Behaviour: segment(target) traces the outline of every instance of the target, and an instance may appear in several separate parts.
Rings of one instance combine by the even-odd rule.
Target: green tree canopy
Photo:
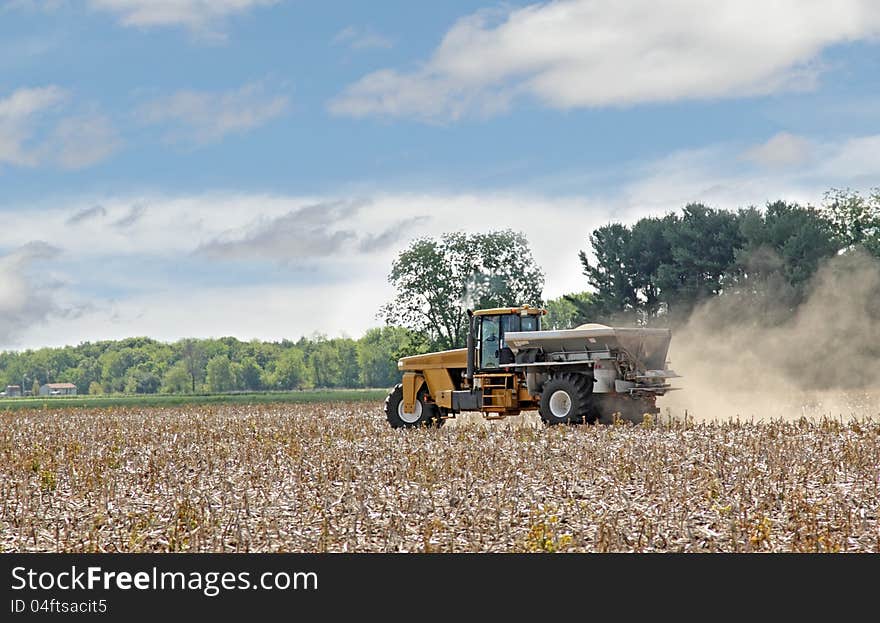
[[[312,386],[311,371],[306,363],[304,353],[298,349],[287,349],[279,358],[271,375],[269,385],[274,389],[301,389]]]
[[[768,203],[764,209],[750,208],[734,212],[710,208],[702,204],[688,204],[680,214],[643,218],[630,226],[614,223],[597,228],[589,236],[592,254],[581,251],[580,259],[587,282],[594,290],[592,299],[574,303],[579,312],[577,321],[624,322],[647,323],[685,318],[694,306],[706,299],[723,294],[769,295],[763,298],[790,310],[801,301],[808,283],[823,260],[855,246],[880,252],[880,192],[876,191],[867,199],[851,191],[836,191],[828,195],[823,210],[782,201]]]
[[[362,360],[381,373],[372,377],[379,386],[392,385],[400,379],[395,363],[399,357],[424,348],[424,338],[395,327],[377,329],[389,343],[366,337],[359,340],[315,336],[297,341],[285,340],[278,342],[242,341],[228,337],[216,339],[187,339],[171,345],[144,338],[133,338],[19,352],[9,351],[0,352],[0,390],[7,385],[22,385],[27,391],[36,383],[67,381],[76,385],[79,393],[186,393],[206,391],[219,392],[238,390],[284,389],[310,386],[355,388],[363,386]],[[397,331],[408,338],[398,339]]]
[[[739,227],[741,214],[710,208],[702,204],[688,204],[684,209],[681,218],[668,220],[664,235],[670,247],[670,262],[658,265],[655,282],[661,300],[666,303],[668,309],[682,315],[688,313],[697,303],[721,292],[728,284],[737,249],[742,247],[743,240]]]
[[[581,250],[579,257],[588,283],[596,291],[592,301],[592,310],[596,315],[606,318],[633,310],[637,304],[637,299],[634,281],[635,276],[632,261],[632,232],[630,228],[617,222],[597,228],[588,236],[596,261],[591,261],[587,253]]]
[[[238,383],[240,389],[252,391],[261,389],[261,376],[262,370],[254,357],[247,356],[241,361],[238,373]]]
[[[402,327],[386,326],[368,330],[364,336],[357,344],[357,356],[360,369],[360,383],[366,387],[390,387],[399,381],[400,373],[397,367],[398,358],[427,352],[429,348],[425,336]]]
[[[209,360],[206,367],[206,381],[209,391],[215,393],[227,392],[235,389],[235,379],[233,373],[232,363],[226,355],[216,355]]]
[[[834,231],[843,250],[850,250],[859,245],[876,257],[880,257],[880,188],[874,188],[867,197],[856,191],[849,189],[831,189],[826,193],[823,208],[832,225]]]
[[[580,292],[582,293],[567,294],[546,302],[544,306],[549,313],[543,318],[542,327],[547,330],[569,329],[581,324],[591,306],[594,302],[594,295],[589,292]]]
[[[458,348],[464,345],[467,323],[466,310],[525,304],[540,305],[544,279],[543,273],[534,260],[527,239],[523,234],[507,230],[481,234],[447,233],[438,238],[422,238],[416,240],[394,260],[389,280],[396,290],[396,297],[381,310],[388,324],[403,326],[426,335],[434,347],[445,349]]]
[[[168,369],[165,373],[162,380],[162,392],[167,393],[189,393],[192,391],[191,378],[184,361],[179,361]]]
[[[787,307],[793,307],[802,301],[807,284],[823,260],[836,255],[841,244],[835,233],[833,225],[823,212],[811,207],[803,207],[797,204],[777,201],[767,205],[763,213],[755,208],[744,209],[740,215],[740,229],[743,239],[742,247],[736,250],[736,266],[739,289],[750,295],[766,294]]]
[[[206,364],[206,344],[193,339],[184,339],[179,344],[181,355],[188,374],[190,375],[192,392],[195,392],[197,385],[204,377],[206,372],[205,368]]]

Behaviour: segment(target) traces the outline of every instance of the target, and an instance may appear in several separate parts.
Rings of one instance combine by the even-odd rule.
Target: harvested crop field
[[[334,403],[319,405],[231,405],[158,409],[113,409],[6,413],[0,416],[0,520],[3,551],[209,551],[454,552],[477,551],[880,551],[880,423],[869,420],[774,421],[757,423],[662,422],[643,425],[565,427],[447,426],[440,429],[390,430],[377,403]]]

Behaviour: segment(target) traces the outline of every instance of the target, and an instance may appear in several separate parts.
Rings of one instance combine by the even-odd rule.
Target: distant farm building
[[[22,389],[20,385],[7,385],[5,393],[6,397],[22,397]]]
[[[39,396],[56,396],[77,395],[77,386],[71,383],[48,383],[41,386],[39,390]]]

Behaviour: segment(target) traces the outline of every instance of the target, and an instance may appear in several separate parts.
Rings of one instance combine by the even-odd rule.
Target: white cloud
[[[430,231],[424,215],[439,211],[445,197],[441,195],[427,202],[403,194],[371,198],[288,196],[218,192],[187,196],[138,195],[109,197],[84,197],[75,201],[46,199],[42,205],[0,205],[5,225],[0,231],[0,247],[16,245],[21,232],[39,221],[41,237],[69,253],[69,257],[87,261],[102,261],[107,258],[136,257],[211,259],[227,262],[260,262],[315,267],[330,270],[372,262],[374,256],[385,256],[401,246],[409,236]]]
[[[50,275],[38,273],[34,267],[42,262],[57,257],[58,250],[42,241],[32,241],[4,255],[0,255],[0,274],[4,275],[0,282],[0,343],[8,343],[15,340],[16,335],[36,325],[44,324],[52,313],[59,309],[51,294],[55,285]]]
[[[26,120],[34,114],[47,109],[60,103],[66,99],[66,92],[59,87],[52,85],[46,87],[30,88],[20,88],[7,97],[0,100],[0,118],[14,122]]]
[[[727,210],[779,199],[818,204],[830,186],[867,189],[880,179],[880,135],[830,141],[810,140],[813,155],[799,164],[775,170],[741,156],[763,145],[723,144],[672,153],[656,161],[631,164],[628,180],[597,181],[593,195],[559,197],[530,193],[514,187],[504,192],[374,192],[357,196],[300,196],[219,192],[185,196],[140,195],[87,197],[27,206],[0,205],[5,225],[0,230],[0,248],[17,248],[21,234],[39,224],[41,240],[64,253],[64,262],[56,261],[57,280],[72,284],[54,295],[64,308],[86,309],[82,313],[42,315],[49,321],[21,327],[15,338],[18,345],[33,346],[138,335],[172,339],[188,335],[233,335],[241,338],[292,339],[315,332],[356,335],[379,322],[373,314],[392,295],[385,281],[393,259],[414,238],[454,230],[483,232],[507,226],[526,233],[537,261],[546,272],[545,298],[587,288],[577,256],[592,229],[613,221],[632,222],[643,216],[663,214],[696,200]],[[14,267],[3,266],[4,274],[20,275]]]
[[[812,149],[811,142],[803,137],[786,132],[782,132],[771,137],[768,141],[750,149],[744,154],[745,158],[767,167],[787,167],[802,164],[810,158]]]
[[[316,333],[338,336],[343,334],[358,337],[367,329],[380,324],[370,312],[386,302],[393,292],[383,283],[353,281],[349,283],[297,287],[268,285],[225,287],[166,287],[90,309],[78,314],[55,319],[49,324],[33,325],[19,337],[26,345],[61,345],[107,339],[120,339],[137,335],[144,335],[166,341],[174,341],[186,337],[210,337],[233,336],[243,340],[258,339],[270,340],[293,339]],[[351,301],[355,301],[365,313],[352,314]]]
[[[613,106],[684,99],[738,97],[814,87],[821,68],[820,52],[831,45],[880,36],[880,6],[872,0],[840,0],[832,4],[821,0],[778,0],[771,2],[752,0],[681,0],[659,3],[649,0],[618,2],[611,0],[559,0],[506,10],[481,11],[463,18],[449,30],[431,57],[412,70],[385,69],[363,76],[329,104],[333,113],[358,117],[370,115],[400,116],[435,121],[454,119],[470,114],[485,115],[506,109],[516,97],[530,96],[554,108]]]
[[[94,113],[58,117],[63,106],[70,98],[69,93],[57,86],[51,85],[43,87],[18,89],[5,98],[0,98],[0,164],[31,167],[49,164],[68,169],[78,169],[91,166],[105,159],[118,148],[121,142],[113,126],[107,117]]]
[[[217,34],[213,30],[226,18],[234,14],[242,13],[255,8],[277,4],[280,0],[88,0],[91,7],[116,14],[123,25],[141,27],[183,26],[202,34]]]
[[[862,181],[880,187],[880,134],[876,135],[852,138],[844,142],[836,152],[832,154],[825,160],[819,171],[822,176],[838,178],[848,178],[857,184]]]
[[[356,238],[357,234],[345,226],[345,222],[350,220],[360,206],[354,201],[329,201],[292,209],[285,214],[271,218],[261,218],[245,231],[232,230],[199,247],[197,252],[216,259],[267,259],[285,262],[308,258],[332,256],[343,250],[344,246]]]
[[[39,221],[41,237],[64,251],[65,262],[57,268],[70,272],[69,304],[90,309],[76,317],[54,318],[47,328],[32,327],[16,338],[20,345],[54,344],[132,335],[149,335],[170,339],[184,335],[235,335],[239,337],[293,338],[316,331],[356,335],[379,322],[374,315],[389,296],[386,278],[393,258],[414,237],[455,229],[478,230],[499,229],[497,214],[517,215],[534,246],[536,258],[548,272],[547,290],[554,293],[582,287],[576,255],[589,228],[602,223],[609,216],[583,199],[531,197],[521,194],[376,194],[368,200],[326,197],[214,194],[177,197],[146,196],[86,198],[57,205],[3,207],[5,227],[0,230],[0,247],[12,243],[23,229]],[[331,254],[328,245],[298,238],[295,229],[286,225],[292,214],[329,233],[350,233]],[[249,275],[270,274],[269,284],[222,278],[251,265]],[[356,209],[321,216],[321,207],[354,204]],[[123,229],[115,225],[132,213],[134,206],[143,206],[139,217]],[[197,267],[196,277],[180,271],[181,263]],[[442,222],[426,216],[443,214]],[[80,292],[99,292],[86,299]],[[351,301],[357,301],[357,313],[352,313]],[[271,269],[279,259],[285,266]]]
[[[389,49],[393,47],[393,41],[389,38],[378,33],[367,27],[348,26],[336,34],[331,43],[338,45],[345,45],[353,50],[384,49]]]
[[[547,291],[554,294],[583,287],[576,256],[589,228],[604,223],[611,215],[582,198],[548,198],[517,193],[451,194],[375,193],[367,199],[346,197],[284,196],[219,192],[192,196],[135,195],[124,197],[84,197],[24,206],[1,205],[5,227],[0,229],[0,248],[16,244],[21,232],[40,224],[40,237],[65,254],[52,268],[62,274],[59,280],[70,284],[53,295],[67,307],[85,310],[78,314],[52,315],[48,323],[18,327],[7,339],[0,335],[0,347],[54,345],[134,335],[171,339],[189,335],[234,335],[241,338],[292,339],[315,332],[356,335],[381,322],[374,315],[391,294],[386,279],[393,258],[412,238],[454,229],[483,231],[500,227],[497,214],[510,214],[532,242],[536,258],[548,272]],[[247,279],[223,277],[250,266]],[[182,264],[196,266],[196,273],[181,271]],[[268,273],[267,283],[252,278]]]
[[[721,144],[704,148],[678,151],[656,161],[636,168],[633,177],[619,197],[619,207],[624,213],[640,215],[650,212],[660,212],[678,208],[689,202],[700,201],[716,207],[731,209],[752,205],[762,206],[769,200],[782,199],[817,205],[821,202],[824,192],[833,187],[871,188],[877,186],[880,179],[880,134],[826,142],[802,139],[810,144],[810,155],[801,159],[800,164],[791,163],[783,168],[775,167],[767,168],[766,163],[741,155],[766,152],[775,139],[743,149],[740,144]]]
[[[56,85],[36,88],[20,88],[7,97],[0,100],[0,164],[4,163],[21,166],[34,166],[39,162],[38,151],[31,145],[36,123],[40,115],[56,107],[66,99],[67,93]]]
[[[82,169],[93,165],[104,160],[117,150],[121,144],[121,139],[107,116],[96,114],[64,118],[58,123],[49,140],[51,154],[47,154],[46,158],[53,158],[58,165],[66,169]]]
[[[182,90],[170,95],[157,98],[142,105],[138,111],[138,116],[144,123],[161,125],[168,128],[166,136],[169,140],[205,144],[219,141],[229,134],[240,133],[257,128],[282,115],[289,107],[289,97],[282,95],[269,95],[260,84],[248,84],[236,90],[217,92]]]

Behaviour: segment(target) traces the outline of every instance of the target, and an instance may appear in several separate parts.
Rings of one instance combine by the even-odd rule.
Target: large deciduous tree
[[[461,348],[465,341],[467,322],[466,309],[528,304],[540,305],[544,279],[543,273],[534,260],[526,237],[522,233],[506,230],[481,234],[447,233],[438,238],[424,238],[413,241],[393,263],[389,281],[397,291],[395,298],[381,310],[388,324],[403,326],[426,334],[435,348]]]

